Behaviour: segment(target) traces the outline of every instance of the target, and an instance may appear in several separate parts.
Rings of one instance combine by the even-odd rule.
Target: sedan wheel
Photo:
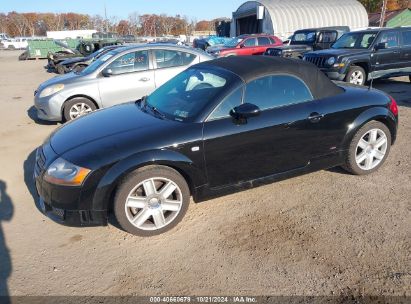
[[[91,108],[91,107],[84,103],[78,103],[76,104],[75,104],[71,107],[69,112],[70,118],[71,120],[79,117],[80,116],[84,115],[93,111]]]
[[[377,170],[385,161],[390,151],[391,143],[391,133],[385,124],[375,121],[373,121],[366,124],[358,130],[351,142],[348,153],[346,162],[344,168],[351,173],[359,175],[363,175],[371,173]]]
[[[190,198],[190,194],[188,186],[183,177],[176,171],[168,167],[158,166],[149,166],[137,170],[129,175],[118,188],[114,203],[114,211],[116,218],[123,229],[136,235],[143,236],[150,236],[159,234],[168,231],[180,222],[187,210]]]
[[[63,112],[65,120],[68,121],[78,118],[89,113],[93,112],[96,108],[95,104],[90,100],[86,98],[80,97],[76,98],[74,98],[70,100],[66,101]]]

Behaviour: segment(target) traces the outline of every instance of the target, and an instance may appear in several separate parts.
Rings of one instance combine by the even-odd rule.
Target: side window
[[[387,32],[382,34],[380,39],[379,43],[387,43],[387,48],[395,48],[399,46],[398,32]]]
[[[257,79],[247,84],[245,95],[244,102],[255,104],[262,110],[308,101],[313,99],[312,95],[304,82],[293,76],[287,75],[273,75]]]
[[[241,87],[237,89],[233,92],[220,103],[215,109],[210,116],[208,120],[215,120],[228,117],[230,116],[229,113],[232,109],[240,105],[242,101],[242,94],[243,88],[241,85]]]
[[[168,68],[173,67],[184,66],[192,63],[197,56],[193,54],[188,53],[179,51],[167,50],[155,50],[154,52],[156,60],[157,66],[157,68]]]
[[[319,43],[331,43],[336,41],[337,37],[337,32],[333,31],[325,31],[320,33],[318,40]]]
[[[248,39],[244,42],[244,46],[247,47],[252,47],[256,46],[256,38],[250,38]]]
[[[136,52],[132,52],[124,55],[114,60],[107,68],[112,69],[114,75],[140,71],[144,71],[149,69],[149,60],[147,51],[140,51]]]
[[[403,45],[404,44],[406,46],[411,46],[411,31],[406,31],[402,32]]]
[[[268,37],[258,37],[258,44],[259,46],[270,45],[271,42],[270,41]]]
[[[376,34],[364,34],[361,41],[360,46],[362,48],[369,48],[374,41]]]

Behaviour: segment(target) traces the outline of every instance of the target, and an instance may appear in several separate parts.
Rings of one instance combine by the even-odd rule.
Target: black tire
[[[27,51],[24,52],[20,55],[18,59],[21,61],[26,60],[27,60],[29,56],[29,52]]]
[[[129,174],[118,186],[114,200],[114,214],[122,229],[132,234],[144,237],[148,237],[161,234],[174,228],[183,218],[187,211],[190,200],[190,192],[186,181],[177,171],[171,168],[163,166],[148,166],[139,169]],[[151,178],[164,178],[170,180],[180,189],[182,202],[180,209],[173,219],[164,227],[154,230],[149,230],[141,229],[134,225],[130,222],[126,213],[126,208],[125,204],[130,193],[137,186],[144,181]],[[152,221],[154,225],[153,217],[149,217],[144,223]],[[139,210],[136,214],[144,209]],[[161,190],[161,188],[156,190]]]
[[[69,121],[74,119],[78,117],[72,117],[70,113],[71,110],[73,106],[78,105],[83,103],[84,104],[91,109],[91,112],[96,110],[97,108],[93,101],[90,100],[84,97],[76,97],[65,102],[63,110],[63,114],[65,121]]]
[[[14,45],[9,45],[8,48],[10,50],[15,50],[16,49]]]
[[[345,82],[351,83],[359,85],[363,85],[366,83],[367,79],[367,74],[363,68],[359,66],[351,66],[345,78]],[[352,76],[356,74],[357,73],[363,74],[362,75],[362,79],[360,83],[356,82],[353,82],[351,79]]]
[[[355,175],[365,175],[370,174],[378,170],[384,163],[389,155],[392,141],[391,137],[391,133],[387,126],[381,122],[375,121],[371,121],[363,126],[357,131],[350,144],[347,155],[345,164],[342,167],[347,171]],[[359,142],[369,131],[374,129],[378,129],[382,131],[386,135],[387,139],[387,146],[386,151],[384,157],[377,166],[372,169],[368,170],[364,170],[358,165],[356,160],[357,148]]]
[[[77,73],[81,72],[83,70],[88,66],[85,65],[77,65],[71,70]]]
[[[58,74],[65,74],[66,72],[66,68],[63,66],[59,64],[56,66],[56,70]]]

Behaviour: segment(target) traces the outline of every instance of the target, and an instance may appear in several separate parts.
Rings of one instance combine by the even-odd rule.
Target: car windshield
[[[82,71],[81,70],[80,74],[85,75],[87,75],[94,72],[103,64],[109,59],[118,53],[117,51],[111,51],[107,53],[100,57],[92,63]]]
[[[333,44],[332,48],[335,49],[367,49],[371,46],[375,39],[378,33],[374,32],[351,32],[353,33],[349,33],[345,34]]]
[[[244,40],[243,38],[237,37],[235,38],[233,38],[228,41],[223,45],[226,47],[234,47],[238,45],[238,44]]]
[[[291,44],[297,44],[306,43],[315,42],[316,38],[316,32],[314,31],[299,31],[294,34],[291,39]]]
[[[141,103],[142,107],[147,108],[167,119],[185,122],[193,122],[211,103],[225,95],[228,90],[240,80],[236,75],[221,70],[192,68],[181,73],[167,82],[156,90]]]

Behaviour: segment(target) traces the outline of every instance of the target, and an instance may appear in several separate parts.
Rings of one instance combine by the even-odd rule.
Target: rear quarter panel
[[[365,87],[344,84],[340,86],[344,89],[344,93],[318,101],[319,111],[325,115],[322,122],[322,130],[323,140],[327,147],[335,147],[335,150],[343,151],[347,149],[352,138],[358,130],[360,128],[369,121],[376,120],[384,122],[391,129],[394,140],[396,135],[397,120],[389,109],[390,97],[383,92],[373,89],[369,89]]]

